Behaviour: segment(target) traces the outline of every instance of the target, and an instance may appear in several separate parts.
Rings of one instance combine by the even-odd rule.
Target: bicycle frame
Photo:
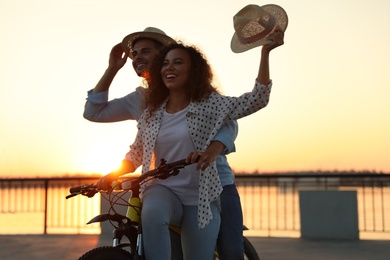
[[[112,247],[102,247],[93,249],[81,256],[79,260],[104,260],[113,259],[117,260],[132,259],[144,259],[142,239],[141,209],[142,205],[139,197],[140,185],[154,178],[159,178],[164,179],[179,174],[180,169],[188,165],[184,159],[179,161],[167,164],[163,158],[160,165],[155,169],[147,172],[137,177],[125,177],[113,185],[111,190],[106,191],[107,197],[105,197],[110,203],[109,213],[101,214],[91,219],[87,224],[99,222],[109,221],[114,228],[113,235],[113,240]],[[70,195],[66,196],[67,199],[77,195],[83,195],[89,197],[93,197],[98,191],[96,184],[91,184],[70,188]],[[249,241],[244,236],[244,246],[246,259],[259,260],[256,251]],[[127,210],[126,215],[122,215],[115,210],[114,206],[126,206]],[[172,231],[180,234],[180,227],[169,227]],[[126,201],[122,196],[131,192],[130,198]],[[130,242],[122,242],[123,236],[127,237]],[[129,251],[123,250],[119,251],[116,249],[123,249],[129,246]],[[218,259],[218,253],[215,251],[215,258]],[[244,230],[248,229],[244,226]]]
[[[112,189],[108,191],[106,199],[110,202],[110,206],[109,213],[101,214],[91,219],[87,224],[108,221],[114,226],[113,237],[113,247],[117,247],[122,248],[130,246],[130,253],[141,257],[143,256],[142,235],[142,228],[140,219],[141,213],[141,204],[139,196],[140,185],[143,183],[155,178],[164,179],[179,174],[180,169],[188,165],[184,159],[169,164],[162,158],[160,165],[155,169],[147,172],[137,177],[123,178],[118,182],[114,183]],[[71,194],[66,197],[67,199],[80,194],[85,196],[92,197],[99,191],[95,184],[90,184],[71,188],[70,190]],[[127,212],[125,216],[117,212],[114,207],[117,205],[127,206]],[[127,192],[132,192],[128,202],[127,202],[122,198]],[[122,240],[123,236],[127,237],[130,243],[123,243]],[[111,210],[115,214],[110,214]]]

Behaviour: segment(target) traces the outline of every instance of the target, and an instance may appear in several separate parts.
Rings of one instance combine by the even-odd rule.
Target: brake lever
[[[174,169],[172,175],[173,176],[174,176],[178,175],[180,171],[178,170],[180,169]]]
[[[180,170],[180,169],[185,168],[182,166],[176,166],[170,169],[161,169],[161,172],[155,174],[155,177],[161,179],[165,179],[171,176],[175,176],[179,174]]]
[[[89,197],[87,198],[92,198],[98,191],[94,189],[92,190],[87,190],[81,193],[83,195]]]
[[[67,194],[66,199],[67,199],[71,198],[80,194],[81,193],[73,193],[68,195]]]

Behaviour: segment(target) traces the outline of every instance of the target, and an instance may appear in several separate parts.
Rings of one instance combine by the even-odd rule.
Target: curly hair
[[[187,94],[191,101],[199,101],[207,97],[212,93],[219,93],[217,89],[212,85],[213,77],[214,76],[210,65],[202,53],[197,47],[190,45],[186,45],[179,42],[168,45],[162,48],[158,55],[153,61],[149,70],[149,74],[145,77],[148,83],[148,87],[146,93],[145,104],[149,110],[149,116],[151,116],[169,96],[169,91],[162,80],[161,71],[166,54],[173,49],[183,49],[188,53],[191,61],[191,69],[188,86],[186,87]]]

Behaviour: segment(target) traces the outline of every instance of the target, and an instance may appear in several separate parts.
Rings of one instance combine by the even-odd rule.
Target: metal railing
[[[261,235],[270,236],[278,236],[279,233],[286,234],[290,232],[293,236],[299,236],[300,226],[299,191],[304,190],[357,190],[359,229],[360,234],[365,233],[385,234],[390,235],[390,174],[314,174],[260,174],[236,175],[236,184],[240,194],[244,217],[244,223],[251,231]],[[25,233],[38,223],[41,228],[32,233],[100,233],[99,224],[85,225],[91,218],[100,213],[101,203],[99,194],[92,199],[78,196],[69,200],[65,200],[69,187],[96,182],[98,178],[79,177],[81,178],[11,179],[0,179],[0,233],[4,233],[4,225],[10,232]],[[22,230],[12,231],[17,227]]]
[[[299,192],[306,190],[355,190],[357,195],[359,227],[359,233],[365,237],[370,237],[369,235],[376,234],[390,239],[390,174],[317,174],[272,174],[250,175],[241,175],[236,177],[236,183],[241,199],[242,206],[244,214],[244,223],[252,230],[258,231],[267,236],[276,236],[279,234],[288,234],[292,236],[299,237],[300,233],[300,217]]]
[[[82,196],[78,196],[69,200],[65,199],[70,187],[90,183],[97,182],[97,178],[80,177],[82,178],[46,178],[24,179],[0,179],[0,234],[27,233],[96,233],[100,232],[99,224],[85,225],[90,219],[100,213],[100,198],[99,194],[93,198],[87,198]]]

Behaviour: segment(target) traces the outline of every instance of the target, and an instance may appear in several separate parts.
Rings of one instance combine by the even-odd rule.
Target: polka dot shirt
[[[268,85],[262,85],[256,81],[255,86],[252,91],[244,94],[238,97],[231,97],[213,93],[209,97],[198,102],[191,102],[186,115],[186,119],[192,140],[197,151],[205,151],[213,138],[226,121],[237,119],[247,116],[263,108],[268,104],[272,83],[271,81]],[[166,105],[165,101],[158,110],[149,118],[147,109],[138,122],[138,132],[134,143],[130,146],[130,150],[126,155],[126,159],[132,161],[137,169],[141,164],[143,173],[155,167],[152,163],[154,146]],[[204,228],[212,219],[212,215],[209,203],[219,198],[222,189],[215,162],[203,172],[201,170],[199,184],[198,219],[198,224],[199,228]],[[183,158],[187,156],[183,154]]]

